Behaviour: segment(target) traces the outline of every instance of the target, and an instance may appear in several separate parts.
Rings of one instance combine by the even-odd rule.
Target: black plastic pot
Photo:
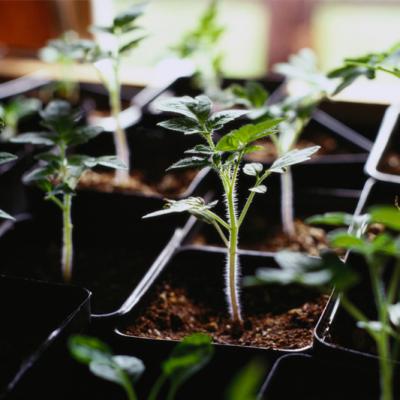
[[[266,181],[267,193],[257,195],[241,228],[240,239],[240,247],[247,250],[272,251],[277,249],[266,246],[266,242],[270,242],[272,238],[282,230],[281,217],[281,190],[280,175],[274,174]],[[341,211],[353,214],[361,194],[360,190],[342,189],[316,188],[312,186],[313,182],[310,176],[311,168],[299,164],[292,169],[294,185],[294,199],[295,217],[303,221],[308,217],[326,212]],[[187,232],[184,243],[189,244],[201,244],[221,246],[222,241],[211,225],[200,222],[196,222]],[[248,188],[252,187],[253,179],[244,175],[239,184],[238,202],[240,211],[248,195]],[[353,175],[348,174],[347,186],[355,188],[362,184],[356,180]],[[225,215],[225,205],[221,200],[214,211],[219,215]],[[322,167],[314,168],[324,171]],[[220,185],[217,181],[214,185]]]
[[[399,114],[400,110],[398,106],[392,105],[387,111],[379,133],[365,167],[366,173],[377,180],[390,183],[400,183],[400,155],[398,151],[399,146],[398,131],[399,133],[400,121]]]
[[[52,385],[52,379],[58,375],[62,374],[62,368],[57,365],[65,354],[65,340],[70,334],[83,331],[88,327],[90,315],[90,293],[83,289],[21,279],[7,278],[0,275],[0,287],[2,326],[0,337],[1,344],[0,349],[1,354],[0,373],[0,398],[14,399],[41,398],[40,393]]]
[[[161,223],[157,220],[142,220],[141,216],[148,212],[149,199],[136,197],[134,200],[128,196],[110,197],[111,201],[107,202],[104,195],[93,192],[81,202],[77,201],[72,206],[74,233],[75,264],[72,283],[86,287],[93,291],[92,312],[98,314],[118,313],[120,307],[128,297],[153,263],[158,264],[164,262],[164,257],[170,247],[175,248],[177,240],[173,235],[175,231],[174,221],[170,224]],[[47,281],[60,282],[62,278],[60,269],[61,249],[62,217],[59,209],[53,204],[41,200],[40,204],[31,218],[12,224],[8,223],[8,229],[4,229],[0,242],[2,260],[0,272],[13,276],[29,277]]]
[[[133,336],[127,333],[127,326],[135,326],[135,322],[146,310],[155,294],[156,286],[164,282],[187,288],[191,300],[196,304],[202,304],[207,308],[213,309],[219,315],[224,315],[227,311],[226,299],[224,292],[225,283],[224,272],[226,255],[224,250],[213,248],[199,248],[187,246],[177,251],[168,261],[165,266],[146,278],[142,283],[142,291],[138,293],[135,307],[120,319],[116,332],[119,338],[118,343],[134,348],[146,349],[144,354],[155,355],[159,352],[169,352],[175,344],[175,340],[162,339],[154,334],[147,337],[145,331],[143,336]],[[278,287],[243,289],[243,313],[253,312],[262,313],[261,308],[266,312],[271,311],[271,307],[279,307],[273,311],[279,313],[297,306],[302,302],[316,300],[317,292],[296,287]],[[244,276],[253,274],[256,268],[263,266],[276,266],[272,254],[266,255],[254,254],[250,252],[240,251],[241,274]],[[215,344],[216,348],[222,347],[236,349],[240,352],[244,349],[262,353],[272,349],[250,345],[241,345]],[[311,341],[309,346],[295,348],[295,345],[284,348],[274,347],[273,353],[279,354],[281,353],[307,351],[311,349]],[[249,307],[249,300],[254,294],[257,290],[257,306]]]
[[[340,301],[334,292],[328,303],[314,333],[314,350],[316,355],[324,359],[329,359],[370,368],[376,368],[377,358],[372,340],[364,330],[357,328],[354,320],[340,305]],[[398,184],[378,182],[371,178],[366,183],[358,204],[355,214],[358,215],[367,212],[368,208],[375,205],[387,205],[394,204],[399,188]],[[346,261],[358,270],[361,278],[360,282],[348,295],[368,317],[374,320],[376,312],[365,262],[362,257],[350,253]]]
[[[317,359],[308,355],[299,354],[297,355],[285,355],[278,360],[273,367],[264,386],[261,394],[259,398],[263,400],[280,400],[285,399],[308,400],[335,400],[339,399],[344,400],[352,400],[356,399],[375,400],[379,400],[379,383],[377,374],[368,373],[357,368],[352,368],[345,364],[335,364]]]

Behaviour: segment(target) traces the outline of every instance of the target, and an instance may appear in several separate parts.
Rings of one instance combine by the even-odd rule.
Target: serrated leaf
[[[179,169],[196,168],[202,168],[210,165],[208,158],[192,156],[194,157],[191,157],[185,158],[175,163],[167,169],[167,171]]]
[[[224,110],[226,111],[221,111],[213,114],[209,119],[207,122],[207,124],[210,129],[217,130],[221,129],[223,126],[232,121],[248,113],[248,111],[244,110]]]
[[[70,136],[68,143],[70,145],[75,145],[87,143],[89,141],[93,139],[103,132],[103,130],[101,127],[93,126],[87,126],[83,127],[80,127],[75,130]]]
[[[17,156],[14,155],[10,153],[4,152],[0,152],[0,165],[13,161],[17,159]]]
[[[20,134],[15,137],[13,137],[10,141],[14,143],[28,143],[38,145],[43,145],[50,146],[54,144],[54,141],[50,138],[48,133],[46,132],[40,132],[36,133],[26,133]]]
[[[210,156],[214,153],[213,152],[210,147],[206,145],[200,144],[201,145],[197,145],[191,149],[185,151],[186,154],[194,154],[201,155]]]
[[[236,130],[234,130],[222,137],[218,142],[216,146],[216,150],[226,152],[230,152],[239,151],[245,149],[249,145],[256,141],[269,135],[277,131],[274,128],[283,120],[279,118],[280,119],[273,119],[267,120],[257,124],[249,124],[242,127]]]
[[[243,166],[243,171],[246,175],[253,176],[257,176],[261,173],[263,169],[263,165],[260,163],[248,163]]]
[[[175,131],[181,132],[188,135],[192,134],[196,134],[202,131],[202,130],[198,122],[195,120],[183,117],[179,117],[158,123],[157,125],[163,128]]]
[[[116,156],[103,156],[95,158],[95,165],[98,165],[114,169],[125,170],[127,170],[127,166]]]
[[[306,148],[300,150],[296,149],[290,151],[275,161],[272,165],[270,169],[271,172],[284,173],[286,168],[293,165],[309,160],[313,154],[317,152],[320,148],[320,146],[314,146]]]

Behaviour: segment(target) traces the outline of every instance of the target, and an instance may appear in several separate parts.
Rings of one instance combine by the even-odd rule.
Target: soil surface
[[[292,288],[291,293],[287,293],[287,288],[271,287],[244,288],[242,294],[244,320],[242,326],[233,326],[225,309],[220,306],[216,307],[213,303],[214,293],[210,293],[206,285],[185,285],[172,278],[159,284],[152,293],[144,313],[139,316],[132,325],[128,326],[125,331],[128,335],[157,339],[179,340],[194,332],[203,332],[211,335],[215,343],[263,347],[273,349],[298,349],[311,345],[314,327],[327,301],[327,296],[309,292],[303,289]],[[199,286],[204,287],[202,291]]]
[[[295,225],[296,235],[291,237],[284,233],[281,227],[273,227],[268,235],[264,233],[263,240],[247,241],[245,236],[241,237],[240,248],[245,249],[263,251],[276,251],[286,249],[308,253],[309,255],[318,256],[322,250],[328,247],[327,239],[325,230],[321,228],[307,225],[302,220],[296,220]],[[222,246],[223,245],[219,242],[210,241],[210,239],[205,233],[201,232],[192,239],[192,244],[203,245],[211,244],[212,245]]]
[[[114,180],[114,173],[104,172],[98,172],[88,171],[80,178],[79,189],[94,189],[103,192],[136,193],[141,193],[149,196],[156,195],[160,195],[164,197],[176,197],[185,192],[197,173],[197,171],[191,170],[175,173],[168,173],[162,177],[157,181],[148,179],[141,171],[135,171],[131,173],[130,178],[127,182],[117,183]]]
[[[396,175],[400,175],[400,154],[396,152],[392,151],[389,151],[384,155],[382,160],[379,165],[379,170],[383,172]]]
[[[301,138],[295,147],[300,149],[317,145],[322,146],[314,156],[315,157],[326,155],[352,153],[351,149],[347,148],[338,142],[333,136],[323,132],[314,132],[316,133],[309,134],[307,138]],[[249,154],[246,158],[252,161],[259,162],[266,162],[275,160],[278,155],[275,146],[270,139],[265,139],[255,143],[264,146],[262,150]]]

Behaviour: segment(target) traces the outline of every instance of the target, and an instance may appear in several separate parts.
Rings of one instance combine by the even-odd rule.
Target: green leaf
[[[187,135],[196,134],[201,133],[202,129],[197,121],[184,117],[178,117],[169,120],[158,123],[157,125],[163,128],[168,129],[174,131],[182,132]]]
[[[144,11],[146,5],[145,1],[144,3],[136,4],[128,9],[120,13],[114,18],[113,22],[113,26],[118,28],[122,28],[127,25],[129,25],[136,21],[136,19],[142,15]]]
[[[189,212],[189,213],[206,222],[210,223],[212,222],[212,218],[207,211],[214,207],[217,203],[216,201],[206,204],[202,198],[196,197],[190,197],[182,200],[167,200],[167,202],[164,209],[159,211],[153,212],[142,217],[143,219],[161,216],[173,213]]]
[[[257,400],[260,389],[262,383],[265,378],[266,372],[266,367],[261,361],[255,360],[248,364],[239,372],[231,383],[227,392],[226,400]]]
[[[270,168],[270,172],[284,173],[286,168],[293,165],[309,160],[313,154],[317,152],[320,148],[320,146],[314,146],[306,148],[300,150],[296,149],[290,151],[275,161]]]
[[[17,158],[16,156],[10,153],[4,152],[0,152],[0,165],[16,160]]]
[[[119,53],[122,54],[123,54],[137,47],[147,36],[142,36],[140,37],[130,41],[124,45],[119,48]]]
[[[223,126],[232,121],[248,113],[248,111],[244,110],[224,110],[226,111],[221,111],[213,114],[209,119],[207,123],[207,124],[210,129],[217,130],[221,129]]]
[[[193,156],[194,157],[185,158],[175,163],[167,169],[167,171],[179,169],[196,168],[202,168],[211,165],[211,164],[207,156],[206,158]]]
[[[253,187],[248,190],[259,194],[265,194],[267,191],[267,187],[264,185],[260,185]]]
[[[366,245],[364,241],[360,238],[356,236],[345,231],[334,231],[329,234],[328,237],[331,246],[337,248],[341,248],[351,250],[355,250],[364,253],[366,250]]]
[[[211,341],[211,338],[207,335],[200,333],[196,333],[184,338],[174,349],[169,358],[162,365],[163,372],[170,378],[174,386],[179,386],[205,366],[211,359],[214,351]]]
[[[263,165],[260,163],[247,163],[249,164],[245,164],[243,168],[243,172],[247,175],[252,176],[257,176],[261,173],[263,169]]]
[[[105,380],[116,383],[123,386],[125,382],[121,374],[125,374],[129,379],[130,382],[136,382],[145,370],[145,366],[141,360],[135,357],[118,355],[119,356],[112,356],[111,359],[101,360],[95,360],[90,363],[89,367],[91,372],[95,375]]]
[[[104,343],[97,339],[92,337],[79,335],[75,335],[70,338],[68,342],[68,347],[70,352],[75,359],[80,362],[84,364],[89,364],[94,361],[100,361],[109,360],[112,354],[110,348]]]
[[[318,225],[341,226],[348,226],[352,224],[354,219],[353,220],[353,215],[347,213],[341,212],[330,212],[325,214],[317,215],[313,216],[306,219],[305,222],[308,224]]]
[[[49,146],[54,145],[54,142],[49,135],[48,132],[39,132],[37,133],[26,133],[20,134],[15,137],[13,137],[10,141],[14,143],[28,143],[38,145],[44,145]]]
[[[216,150],[226,152],[233,152],[240,151],[246,148],[250,144],[277,131],[274,128],[283,120],[279,118],[280,119],[272,119],[264,121],[258,124],[249,124],[242,127],[227,134],[220,139],[216,146]]]
[[[0,218],[2,219],[15,220],[15,218],[10,215],[2,210],[0,208]]]
[[[85,165],[91,168],[92,168],[97,165],[98,165],[114,169],[127,170],[127,166],[116,156],[103,156],[95,158],[93,162],[91,161],[85,162]]]
[[[23,181],[26,183],[43,180],[46,180],[56,172],[56,170],[53,166],[49,165],[44,166],[36,168],[24,176]]]
[[[237,84],[231,85],[228,89],[232,94],[238,104],[242,104],[249,108],[260,108],[264,106],[268,98],[269,94],[262,85],[257,82],[249,81],[244,86]]]
[[[399,249],[395,240],[389,235],[385,233],[380,233],[382,234],[377,235],[369,245],[369,251],[376,253],[388,255],[395,256],[399,254]]]
[[[76,129],[75,130],[70,136],[68,143],[70,145],[75,145],[87,143],[89,141],[93,139],[103,132],[103,129],[99,127],[95,126],[86,126],[84,127],[80,127]]]
[[[185,151],[186,154],[195,154],[200,155],[211,156],[213,153],[212,149],[209,146],[201,144],[199,145],[197,145],[191,149]]]
[[[382,224],[391,229],[398,231],[400,231],[400,211],[397,207],[391,206],[377,206],[369,209],[369,214],[371,218],[371,223],[378,223]]]

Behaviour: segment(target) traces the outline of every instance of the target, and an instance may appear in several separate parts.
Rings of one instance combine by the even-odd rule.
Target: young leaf
[[[209,129],[218,130],[228,123],[248,113],[248,111],[246,110],[224,110],[226,111],[221,111],[213,114],[209,119],[207,123]]]
[[[296,149],[290,151],[275,161],[270,168],[270,172],[284,173],[286,168],[293,165],[309,160],[313,154],[317,152],[320,148],[320,146],[314,146],[306,148],[300,150]]]
[[[263,165],[260,163],[247,163],[249,164],[245,164],[243,168],[243,172],[247,175],[252,176],[257,176],[261,173],[263,169]]]
[[[364,240],[356,236],[345,231],[339,230],[341,231],[335,231],[331,232],[328,236],[330,245],[336,248],[340,248],[357,251],[363,253],[367,250],[367,246],[364,241]]]
[[[270,119],[257,124],[249,124],[242,127],[227,134],[220,139],[216,146],[216,150],[224,152],[233,152],[240,151],[244,149],[249,145],[258,140],[272,134],[277,131],[274,128],[283,120],[279,118],[280,119]]]
[[[84,364],[89,364],[94,361],[101,361],[110,359],[112,353],[110,349],[106,344],[95,338],[87,336],[80,335],[76,335],[69,338],[68,345],[70,352],[76,360]]]
[[[317,215],[313,216],[306,219],[305,222],[308,224],[318,225],[341,226],[348,226],[352,224],[354,220],[353,215],[347,213],[341,212],[330,212],[325,214]]]
[[[119,384],[124,386],[125,382],[123,375],[129,378],[129,381],[133,383],[137,381],[145,370],[145,366],[141,360],[135,357],[129,356],[121,356],[113,356],[107,360],[93,360],[89,365],[90,371],[95,375],[105,380]]]
[[[378,223],[382,224],[391,229],[398,231],[400,231],[400,212],[398,208],[394,206],[379,206],[369,209],[369,212],[371,223]]]
[[[177,162],[168,168],[167,171],[179,169],[196,168],[202,168],[210,165],[212,164],[208,161],[208,157],[202,157],[192,156],[194,157],[185,158]]]
[[[10,141],[14,143],[28,143],[38,145],[42,145],[49,146],[54,145],[54,141],[50,137],[48,132],[39,132],[37,133],[24,133],[12,138]]]
[[[2,210],[0,208],[0,218],[2,219],[15,220],[15,218],[10,215]]]
[[[181,132],[187,135],[196,134],[202,132],[202,128],[197,121],[186,117],[179,117],[168,120],[159,123],[156,125],[169,130]]]
[[[173,350],[169,358],[162,365],[163,372],[171,379],[172,383],[175,387],[182,385],[183,383],[207,364],[211,360],[214,350],[211,343],[211,339],[208,335],[197,333],[184,338]]]
[[[4,152],[0,152],[0,165],[16,160],[17,158],[16,156],[10,153]]]
[[[397,328],[399,328],[400,326],[400,303],[396,303],[388,306],[388,310],[391,323]]]
[[[260,185],[253,187],[248,190],[259,194],[265,194],[267,191],[267,187],[264,185]]]

